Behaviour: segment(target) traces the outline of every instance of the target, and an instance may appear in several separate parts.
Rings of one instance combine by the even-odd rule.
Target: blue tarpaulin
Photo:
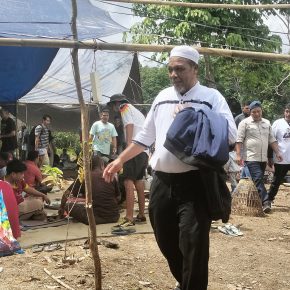
[[[0,62],[1,66],[0,71],[0,94],[1,104],[12,104],[31,90],[40,80],[47,70],[58,51],[58,49],[47,48],[15,47],[0,47]]]
[[[13,38],[42,38],[65,39],[72,39],[70,25],[72,12],[71,5],[71,0],[0,0],[0,37]],[[57,53],[59,49],[51,48],[13,47],[0,47],[0,105],[13,104],[20,98],[29,92],[39,81],[48,69],[50,65]],[[79,40],[90,39],[95,39],[115,34],[126,30],[111,19],[108,13],[92,5],[89,0],[80,0],[76,2],[78,7],[77,27]]]

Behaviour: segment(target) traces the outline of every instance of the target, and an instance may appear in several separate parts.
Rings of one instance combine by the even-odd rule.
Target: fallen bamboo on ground
[[[55,276],[53,275],[52,274],[52,273],[45,268],[43,269],[46,274],[48,275],[54,280],[61,285],[67,289],[74,290],[76,290],[65,283],[63,282]]]

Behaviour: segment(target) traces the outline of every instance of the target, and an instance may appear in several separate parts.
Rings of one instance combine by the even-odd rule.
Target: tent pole
[[[103,43],[92,40],[76,41],[78,40],[64,40],[42,39],[30,39],[8,38],[0,38],[0,46],[34,47],[44,47],[65,48],[86,49],[103,50],[116,51],[122,51],[145,52],[169,52],[175,46],[171,45],[159,45],[137,44],[133,44]],[[214,48],[201,47],[195,46],[194,48],[198,50],[200,54],[207,55],[227,57],[234,58],[245,58],[262,60],[273,61],[290,62],[290,55],[286,54],[269,53],[248,51]]]
[[[16,133],[15,131],[17,143],[18,143],[18,99],[15,104],[16,104],[15,116],[16,120],[15,118]],[[20,153],[20,149],[17,145],[18,148],[16,150],[16,158],[19,159]]]
[[[25,122],[28,129],[28,115],[27,108],[27,104],[25,104]]]
[[[71,52],[73,67],[76,88],[80,105],[81,113],[82,138],[83,146],[83,160],[84,178],[86,194],[86,210],[88,218],[89,226],[89,244],[93,259],[94,264],[95,284],[95,290],[102,290],[101,269],[101,265],[98,248],[97,241],[96,224],[93,209],[91,181],[91,170],[90,166],[91,162],[90,157],[88,126],[88,108],[85,103],[83,97],[82,90],[79,67],[78,62],[78,48],[74,47]],[[75,41],[78,39],[77,32],[76,20],[77,16],[77,5],[76,0],[71,0],[72,6],[72,14],[71,25],[73,37]]]
[[[105,1],[112,2],[130,3],[137,4],[142,4],[162,6],[185,7],[195,9],[210,9],[208,8],[215,9],[225,9],[242,10],[246,9],[250,10],[255,9],[285,9],[290,8],[290,4],[252,4],[248,5],[240,4],[231,4],[225,3],[227,4],[207,3],[196,3],[180,2],[174,1],[154,0],[107,0]]]

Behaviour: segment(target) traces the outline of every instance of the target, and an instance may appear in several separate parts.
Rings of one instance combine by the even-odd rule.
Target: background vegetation
[[[194,9],[165,6],[134,4],[133,9],[134,15],[142,17],[142,21],[134,25],[130,31],[134,42],[152,44],[184,44],[200,46],[274,53],[282,53],[282,40],[265,24],[265,20],[271,15],[276,15],[282,22],[288,32],[288,43],[284,43],[290,52],[290,10],[241,10],[219,9]],[[201,83],[216,88],[224,95],[233,111],[234,115],[240,112],[240,105],[243,101],[254,100],[259,100],[263,102],[264,115],[271,120],[281,116],[283,106],[290,101],[290,64],[265,60],[261,61],[245,59],[203,56],[200,63],[200,77]],[[165,66],[157,67],[141,67],[141,74],[144,102],[150,104],[159,91],[169,85]],[[228,0],[227,3],[241,4],[257,4],[258,2],[253,0],[239,1]],[[153,58],[163,61],[167,60],[169,54],[153,55]],[[271,3],[286,3],[286,1],[273,1],[263,0],[258,3],[266,4]],[[199,2],[221,3],[218,0]]]
[[[80,141],[79,134],[74,133],[70,132],[60,132],[54,131],[56,132],[53,132],[54,139],[53,141],[56,148],[56,152],[59,156],[61,154],[63,149],[66,148],[72,160],[79,154],[81,150],[80,145]]]

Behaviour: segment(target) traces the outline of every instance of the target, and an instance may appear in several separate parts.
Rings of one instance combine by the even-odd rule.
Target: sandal
[[[43,250],[46,252],[50,252],[61,249],[62,247],[61,245],[57,243],[58,244],[54,244],[46,245]]]
[[[229,234],[229,235],[238,236],[243,236],[243,234],[238,228],[231,224],[226,224],[225,227],[227,230]]]
[[[134,219],[133,221],[131,221],[124,217],[125,218],[120,219],[119,223],[111,228],[114,230],[115,229],[125,228],[132,227],[136,226],[135,225]]]
[[[44,249],[44,245],[34,245],[31,250],[32,250],[32,253],[38,253],[43,251]]]
[[[144,216],[140,216],[139,214],[134,218],[133,222],[134,220],[134,223],[140,223],[138,224],[142,223],[146,223],[146,217]]]

